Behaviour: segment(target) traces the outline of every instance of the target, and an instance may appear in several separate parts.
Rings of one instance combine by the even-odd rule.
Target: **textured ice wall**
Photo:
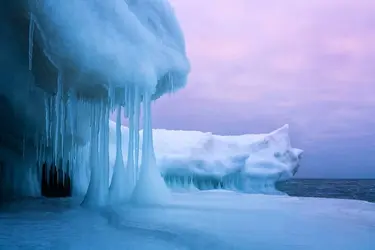
[[[223,136],[195,131],[178,131],[154,129],[153,134],[155,152],[158,169],[171,189],[188,189],[192,188],[207,189],[230,189],[255,193],[275,193],[275,182],[291,178],[298,170],[302,154],[302,150],[291,147],[289,135],[289,125],[284,126],[268,134],[250,134],[235,136]],[[110,121],[110,161],[115,162],[115,124]],[[122,127],[123,141],[127,141],[128,133],[128,127]],[[139,137],[142,138],[142,130]],[[128,147],[123,143],[124,148]],[[124,153],[124,160],[127,160]]]

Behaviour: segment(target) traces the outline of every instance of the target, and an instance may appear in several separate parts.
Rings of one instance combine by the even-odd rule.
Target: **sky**
[[[226,135],[269,132],[287,123],[290,127],[290,134],[292,145],[305,151],[298,177],[323,178],[375,178],[375,0],[313,0],[309,1],[291,0],[170,0],[173,6],[185,35],[188,56],[192,67],[187,86],[175,94],[157,100],[153,108],[153,127],[158,128],[209,131],[219,134]]]

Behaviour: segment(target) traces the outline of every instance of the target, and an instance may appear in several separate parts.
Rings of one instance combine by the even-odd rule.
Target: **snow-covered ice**
[[[375,204],[361,201],[329,199],[305,198],[244,194],[227,191],[203,191],[191,193],[174,193],[170,203],[162,206],[123,206],[107,208],[98,213],[81,208],[78,201],[66,199],[45,200],[47,199],[27,200],[2,207],[0,211],[0,249],[14,250],[19,249],[51,249],[88,250],[105,249],[109,250],[126,249],[192,249],[283,250],[371,250],[375,249]]]
[[[245,192],[260,193],[273,193],[277,192],[274,187],[275,182],[291,178],[297,172],[302,154],[300,149],[292,148],[289,136],[289,125],[284,126],[268,134],[250,134],[235,136],[222,136],[196,131],[178,131],[158,129],[153,130],[154,147],[157,167],[171,188],[189,188],[198,180],[205,184],[205,189],[212,189],[214,184],[209,181],[220,182],[220,188],[237,190]],[[116,126],[115,122],[110,122],[110,166],[114,165],[116,159]],[[122,127],[122,146],[124,150],[123,159],[127,161],[127,142],[129,138],[129,131],[127,127]],[[140,131],[140,139],[143,135],[143,131]]]

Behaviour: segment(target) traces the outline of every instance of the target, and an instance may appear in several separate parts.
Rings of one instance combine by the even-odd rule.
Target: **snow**
[[[86,1],[73,0],[68,4],[64,1],[44,0],[42,1],[29,1],[28,9],[33,15],[36,27],[40,34],[36,40],[43,45],[45,53],[49,59],[59,70],[64,69],[71,79],[68,83],[70,87],[78,89],[86,84],[93,85],[97,84],[109,87],[122,87],[130,85],[141,86],[150,89],[155,89],[159,81],[164,81],[163,77],[174,78],[165,85],[159,94],[167,93],[170,89],[183,87],[186,82],[186,77],[190,67],[186,57],[184,39],[181,31],[169,2],[165,0],[140,0],[134,1],[112,0],[104,2],[100,0]]]
[[[277,192],[274,187],[275,182],[290,178],[297,172],[302,154],[302,150],[291,147],[289,136],[289,125],[284,126],[268,134],[248,134],[236,136],[222,136],[196,131],[178,131],[158,129],[153,130],[154,147],[157,167],[162,175],[170,177],[166,179],[171,188],[191,188],[191,183],[193,178],[211,179],[223,181],[223,188],[255,193],[273,193]],[[116,143],[115,131],[116,127],[114,122],[110,121],[110,166],[114,165],[116,157],[115,151]],[[122,135],[123,141],[127,142],[129,131],[127,127],[122,127]],[[143,135],[143,131],[140,131],[140,139]],[[127,144],[123,143],[123,148],[127,148]],[[124,154],[124,161],[128,156]]]
[[[375,248],[375,204],[361,201],[260,195],[235,193],[230,191],[204,191],[191,193],[172,193],[172,198],[169,203],[161,206],[117,206],[103,209],[100,213],[87,210],[80,207],[79,200],[61,199],[39,199],[7,204],[0,209],[0,248],[9,250],[18,249],[67,249],[72,250],[87,249],[91,250],[102,249],[209,249],[224,249],[305,250],[337,249],[344,250],[371,250]]]

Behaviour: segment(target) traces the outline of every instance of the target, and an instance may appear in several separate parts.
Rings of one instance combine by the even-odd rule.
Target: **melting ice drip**
[[[58,159],[62,159],[62,166],[66,166],[69,161],[69,170],[63,167],[63,171],[71,171],[72,176],[84,164],[88,163],[90,167],[90,181],[83,204],[89,206],[104,205],[108,203],[116,203],[130,200],[137,203],[160,203],[166,196],[168,191],[165,183],[156,167],[152,136],[151,113],[151,93],[147,90],[140,91],[140,87],[127,87],[125,91],[126,101],[124,109],[124,117],[129,119],[129,136],[127,165],[125,169],[122,153],[121,129],[122,107],[117,105],[116,150],[116,158],[112,180],[109,187],[109,117],[112,107],[111,98],[93,103],[77,99],[71,91],[65,98],[63,90],[63,77],[60,72],[57,83],[57,94],[53,97],[45,97],[46,137],[45,144],[38,146],[38,162],[51,161],[58,165]],[[88,162],[83,160],[85,151],[75,144],[73,135],[70,142],[63,140],[68,126],[72,135],[79,124],[79,115],[88,114],[90,127],[90,137]],[[140,170],[138,170],[139,154],[139,123],[141,110],[140,105],[142,100],[143,106],[143,125],[144,133],[142,147],[142,160]],[[43,158],[48,157],[45,153],[50,144],[53,149],[53,156],[48,159]]]

